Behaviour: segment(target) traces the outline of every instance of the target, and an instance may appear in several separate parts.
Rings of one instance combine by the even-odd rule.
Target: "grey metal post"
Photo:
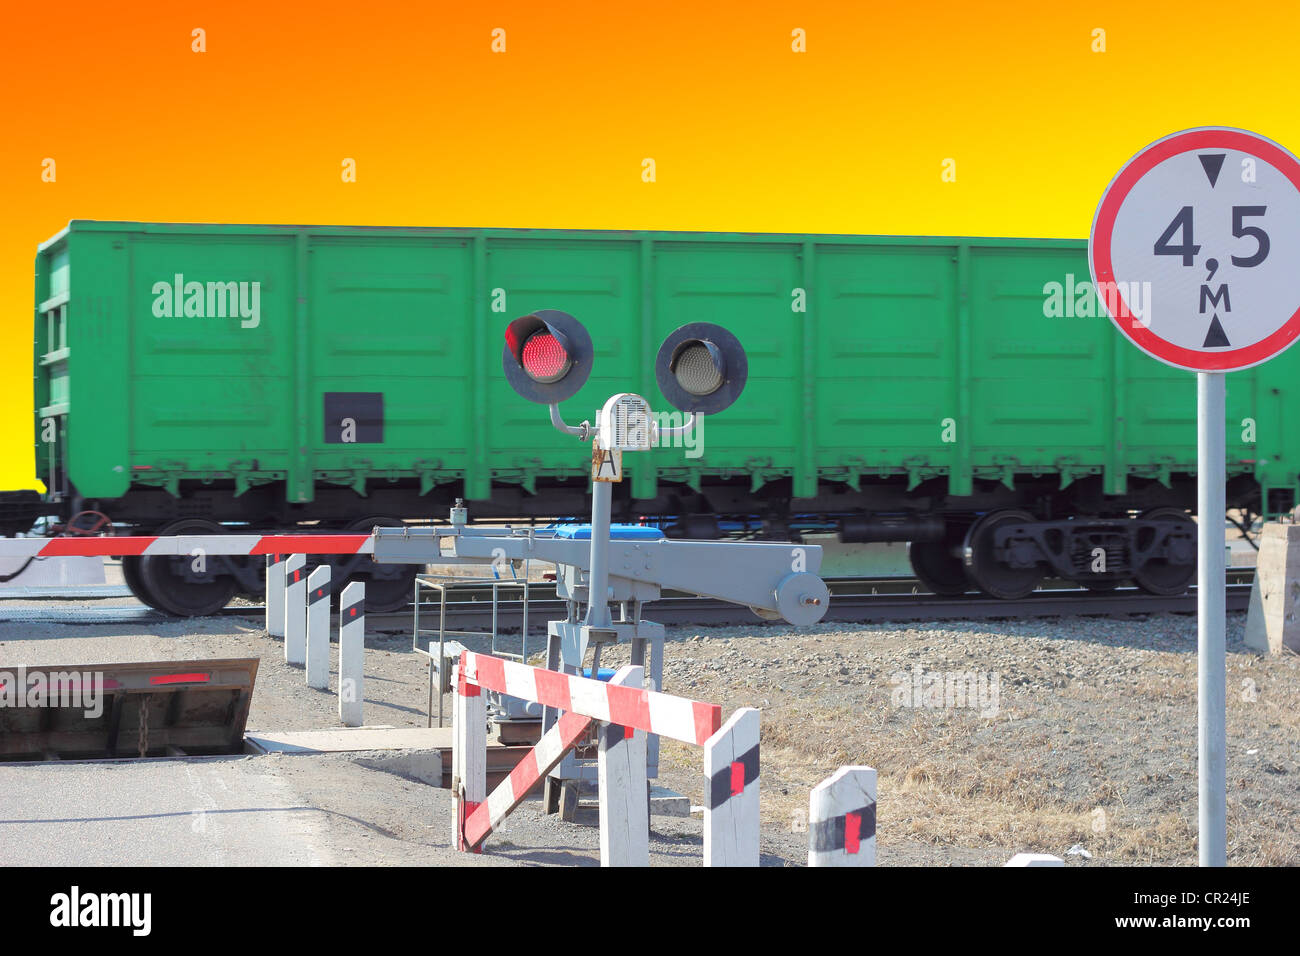
[[[608,608],[608,548],[610,533],[612,483],[604,481],[594,481],[592,510],[589,582],[589,603],[584,623],[596,627],[608,627],[612,622]]]
[[[1198,677],[1199,861],[1201,866],[1226,866],[1226,649],[1224,516],[1225,512],[1225,374],[1214,372],[1198,372],[1198,608]]]

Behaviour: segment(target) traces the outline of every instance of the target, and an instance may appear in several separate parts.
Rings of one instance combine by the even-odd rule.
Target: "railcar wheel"
[[[979,519],[970,529],[966,537],[965,546],[970,549],[971,562],[966,568],[966,572],[972,582],[987,595],[1006,600],[1023,598],[1033,591],[1044,575],[1045,569],[1040,563],[1030,568],[1013,568],[997,560],[993,553],[994,531],[1006,525],[1034,521],[1033,516],[1026,512],[1017,510],[1004,510],[990,513]]]
[[[186,555],[182,556],[148,556],[140,559],[139,577],[145,591],[156,600],[159,609],[184,617],[207,616],[215,613],[225,607],[236,592],[238,582],[230,575],[215,575],[209,580],[202,581],[188,580],[185,576],[186,566],[196,558]],[[201,519],[184,519],[164,526],[155,533],[161,535],[206,534],[222,534],[225,530],[217,523]]]
[[[121,564],[124,581],[135,598],[147,606],[156,610],[163,610],[157,600],[145,586],[141,576],[141,557],[132,555],[122,556]]]
[[[921,584],[937,595],[956,596],[963,594],[971,588],[971,582],[966,573],[962,560],[952,554],[953,542],[946,540],[931,542],[912,542],[909,546],[909,559],[914,573]]]
[[[414,581],[420,567],[411,565],[371,563],[368,567],[367,573],[360,578],[366,583],[365,608],[368,613],[390,612],[403,610],[409,606],[413,598]],[[356,520],[347,526],[347,532],[371,532],[375,526],[386,527],[404,527],[404,521],[379,515]],[[340,581],[337,587],[340,592],[347,582]]]
[[[1164,596],[1183,594],[1195,579],[1196,565],[1194,559],[1188,564],[1172,564],[1163,558],[1149,561],[1133,575],[1136,586],[1149,593]],[[1160,507],[1141,513],[1138,519],[1171,518],[1187,524],[1195,535],[1196,525],[1183,509],[1172,507]]]

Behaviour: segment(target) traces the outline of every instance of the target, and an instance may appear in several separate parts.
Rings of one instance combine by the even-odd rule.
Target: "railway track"
[[[920,591],[914,580],[901,578],[850,578],[830,580],[832,599],[825,622],[892,622],[1074,616],[1125,616],[1158,613],[1195,613],[1196,588],[1175,597],[1150,595],[1135,588],[1120,588],[1107,592],[1094,592],[1068,585],[1046,586],[1019,600],[1000,600],[977,594],[948,597]],[[151,609],[140,607],[87,607],[19,608],[0,605],[0,624],[154,624],[177,620]],[[669,625],[741,625],[761,623],[750,609],[698,596],[668,594],[645,609],[646,618]],[[467,590],[461,599],[447,602],[447,628],[454,630],[479,630],[491,627],[490,590]],[[565,603],[555,596],[554,585],[533,585],[529,603],[530,634],[546,621],[565,616]],[[410,632],[413,609],[403,611],[367,614],[367,627],[373,632]],[[1253,574],[1232,568],[1227,589],[1227,610],[1243,611],[1247,608]],[[501,600],[498,607],[498,626],[502,631],[518,630],[522,621],[521,602]],[[262,620],[266,610],[260,605],[245,604],[225,607],[220,616]],[[438,606],[424,605],[421,612],[421,629],[438,626]]]

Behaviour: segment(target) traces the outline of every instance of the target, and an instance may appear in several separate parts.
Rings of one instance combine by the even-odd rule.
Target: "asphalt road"
[[[599,865],[598,816],[594,808],[582,810],[575,825],[541,814],[539,799],[527,800],[488,841],[484,854],[461,854],[450,847],[450,792],[363,765],[364,755],[325,754],[103,762],[0,764],[0,865],[125,866],[400,865],[469,866],[530,865]],[[652,862],[657,865],[701,865],[702,833],[698,818],[655,817],[652,822]],[[780,866],[798,860],[805,849],[801,837],[764,841],[764,863]]]
[[[316,865],[334,862],[329,821],[278,774],[262,772],[253,759],[2,765],[0,768],[0,864],[57,865]]]

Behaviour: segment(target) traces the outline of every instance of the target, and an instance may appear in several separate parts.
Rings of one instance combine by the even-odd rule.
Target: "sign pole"
[[[1226,512],[1225,374],[1218,372],[1198,372],[1198,588],[1198,747],[1199,861],[1201,866],[1226,866],[1226,665],[1225,550],[1222,517]]]

